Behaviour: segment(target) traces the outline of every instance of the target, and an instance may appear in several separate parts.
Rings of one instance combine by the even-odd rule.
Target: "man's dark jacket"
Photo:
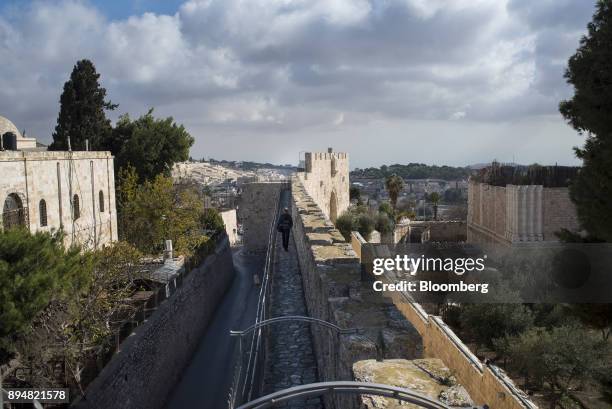
[[[287,213],[283,213],[280,217],[278,221],[277,228],[279,232],[285,231],[289,231],[292,227],[293,225],[293,221],[291,215]]]

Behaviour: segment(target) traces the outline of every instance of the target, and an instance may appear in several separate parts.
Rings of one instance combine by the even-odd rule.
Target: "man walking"
[[[293,225],[293,221],[288,208],[284,208],[283,213],[279,218],[277,226],[277,230],[282,233],[282,238],[283,248],[288,251],[290,231]]]

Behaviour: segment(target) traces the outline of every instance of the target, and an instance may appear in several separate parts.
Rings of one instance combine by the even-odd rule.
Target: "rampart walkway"
[[[271,325],[264,383],[264,394],[270,393],[298,385],[317,382],[317,374],[316,361],[313,350],[309,324],[304,322],[284,322]],[[296,248],[292,236],[290,241],[289,252],[283,250],[281,235],[278,234],[276,244],[276,257],[272,277],[272,298],[270,308],[270,317],[294,315],[304,316],[308,315],[305,303],[301,275],[298,265]],[[318,409],[324,407],[318,397],[312,397],[303,400],[297,399],[279,406],[287,408]]]

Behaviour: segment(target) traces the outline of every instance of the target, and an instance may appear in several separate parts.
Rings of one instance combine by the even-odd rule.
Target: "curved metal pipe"
[[[335,381],[331,382],[324,382],[314,383],[296,386],[269,394],[242,405],[236,409],[260,409],[272,407],[280,403],[299,397],[303,398],[310,397],[319,396],[332,393],[341,393],[364,394],[382,396],[414,404],[420,407],[431,409],[450,409],[450,407],[438,401],[408,389],[382,384],[364,382],[348,381]]]
[[[246,329],[241,331],[235,330],[230,331],[230,336],[242,336],[262,327],[275,323],[279,322],[288,321],[304,321],[314,323],[334,330],[339,333],[356,333],[359,329],[353,328],[345,329],[333,324],[326,321],[315,318],[304,316],[284,316],[280,317],[277,317],[261,321],[251,326]]]

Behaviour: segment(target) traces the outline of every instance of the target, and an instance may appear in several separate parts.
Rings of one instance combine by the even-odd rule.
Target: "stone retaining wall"
[[[275,214],[279,199],[280,191],[284,183],[274,182],[258,182],[244,184],[238,211],[238,219],[243,227],[243,243],[246,250],[252,253],[263,253],[267,250],[270,224]]]
[[[423,338],[424,350],[424,356],[428,358],[439,358],[450,369],[476,402],[482,404],[488,404],[490,408],[501,409],[515,409],[536,408],[535,404],[531,403],[531,406],[522,402],[517,395],[521,395],[527,401],[526,397],[499,368],[482,364],[478,359],[442,320],[440,317],[429,315],[416,303],[408,303],[398,292],[392,292],[392,299],[402,313],[415,327]]]
[[[294,222],[293,232],[302,276],[307,307],[309,315],[335,324],[342,328],[360,328],[358,333],[339,335],[331,330],[314,325],[311,328],[320,381],[353,380],[352,364],[358,361],[380,357],[412,359],[422,357],[422,344],[419,334],[390,301],[378,293],[374,292],[369,284],[361,282],[361,268],[359,259],[353,250],[306,192],[299,180],[294,178],[292,182],[292,211]],[[355,396],[337,394],[325,397],[325,407],[329,409],[359,407]]]
[[[179,380],[182,372],[190,360],[202,333],[207,326],[217,306],[233,280],[234,272],[231,250],[225,235],[218,244],[214,254],[208,256],[204,264],[193,270],[185,277],[183,284],[171,297],[162,303],[150,318],[122,343],[120,352],[118,352],[86,390],[86,398],[72,406],[79,409],[115,408],[130,409],[161,409],[173,387]]]
[[[422,337],[424,358],[440,358],[456,377],[459,383],[463,385],[477,404],[486,404],[495,409],[529,409],[536,408],[536,405],[529,401],[524,393],[518,389],[502,370],[492,365],[484,365],[443,321],[440,317],[428,314],[419,304],[414,302],[401,292],[392,291],[386,294],[401,313],[412,325]],[[353,234],[352,246],[356,248],[367,243],[354,231]],[[361,255],[361,248],[356,251]]]
[[[408,235],[410,230],[411,229],[417,227],[429,227],[429,240],[435,242],[462,242],[467,240],[467,223],[464,221],[411,221],[408,225]]]

